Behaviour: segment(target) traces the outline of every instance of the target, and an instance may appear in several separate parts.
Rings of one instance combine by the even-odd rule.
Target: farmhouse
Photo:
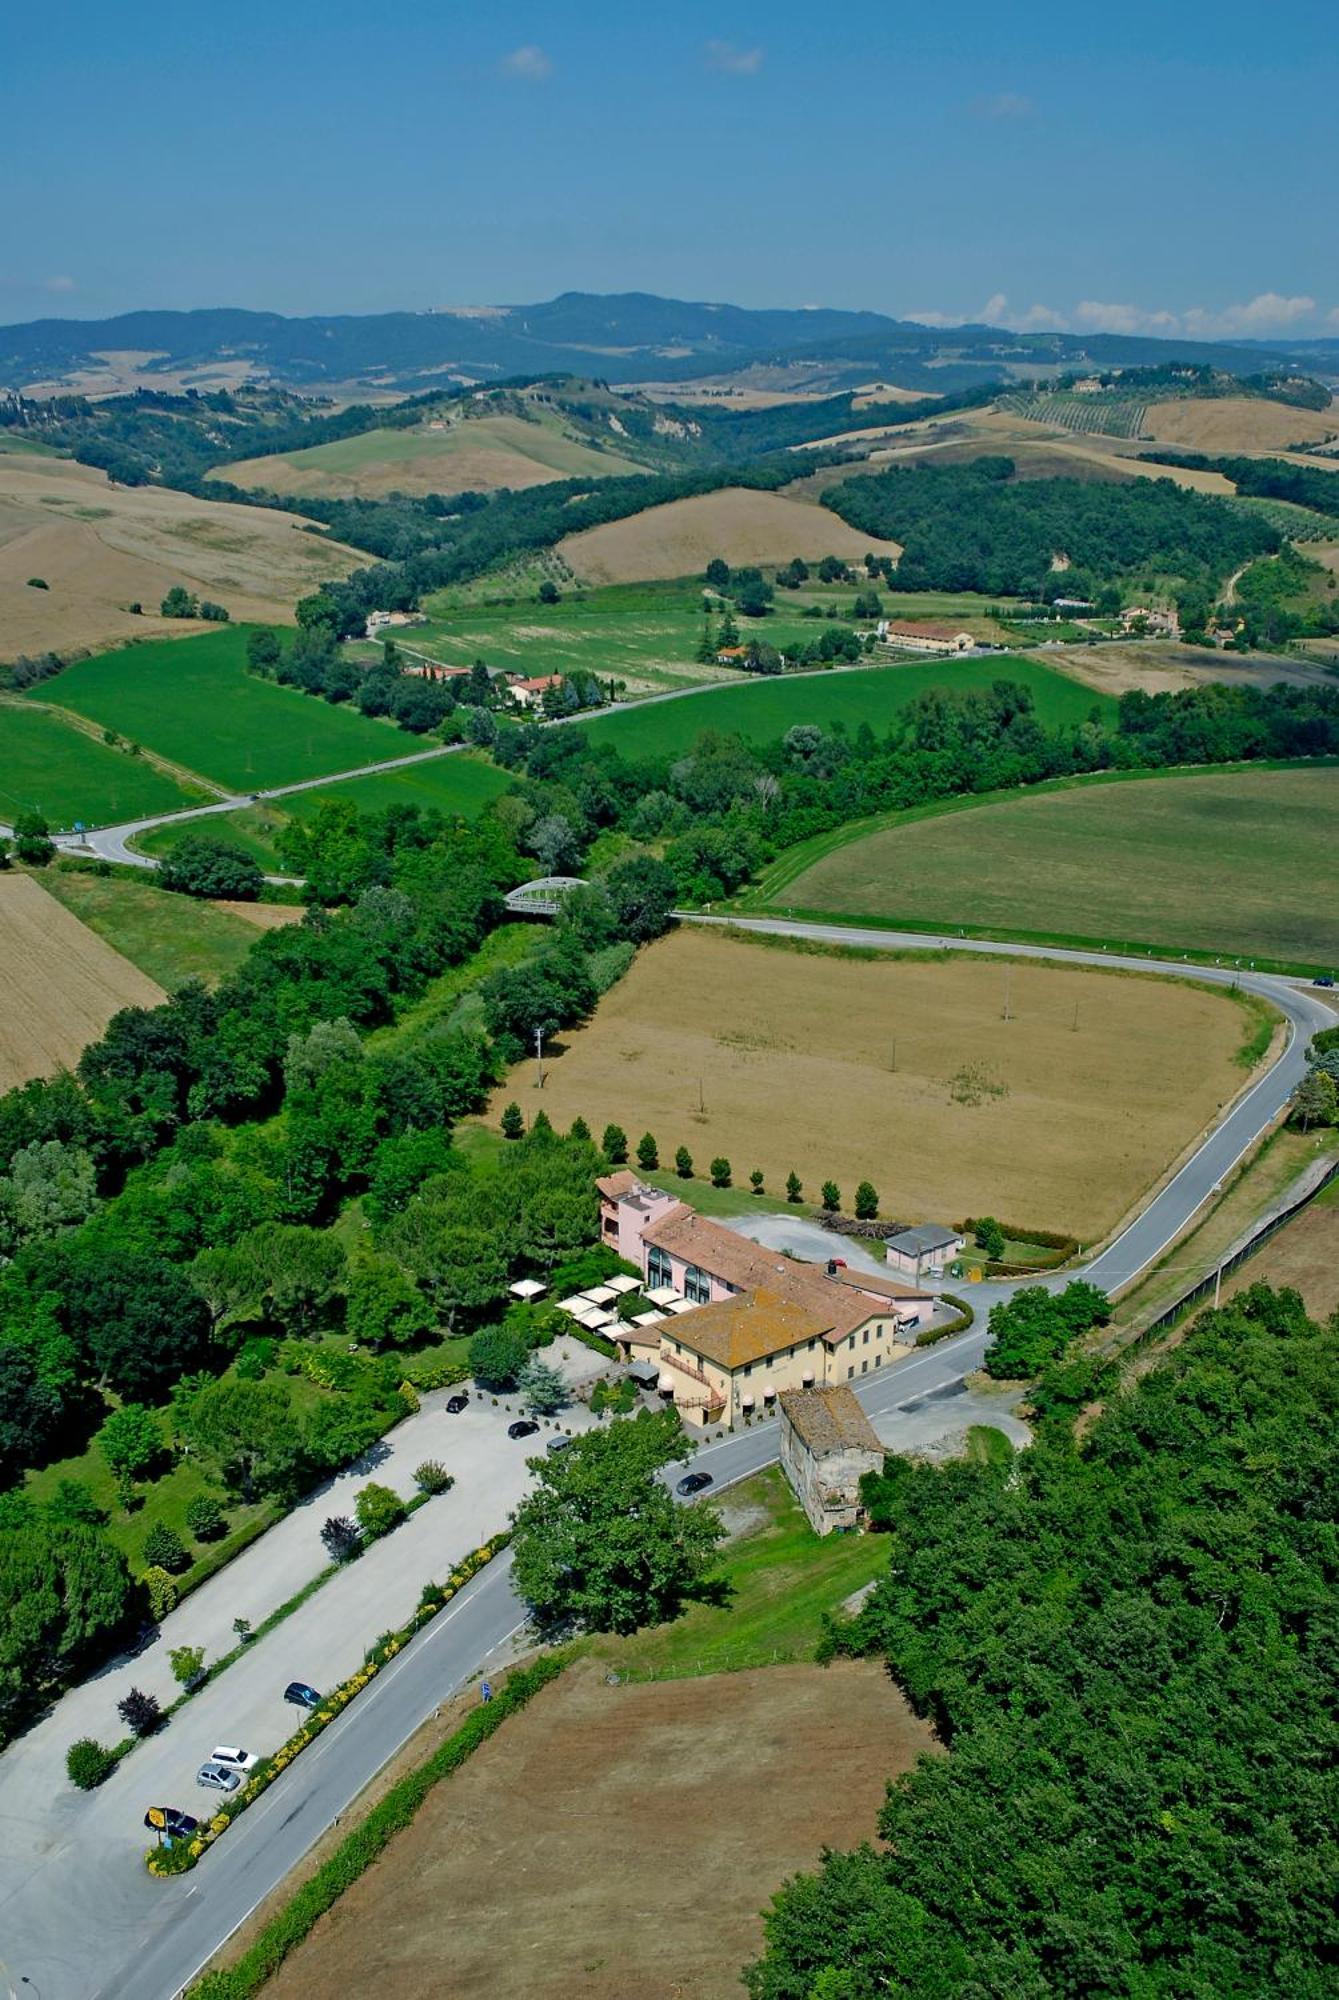
[[[556,674],[533,677],[527,677],[516,674],[507,674],[506,679],[510,695],[518,704],[528,709],[542,709],[545,693],[562,685],[562,675]]]
[[[937,624],[881,620],[876,629],[878,639],[898,649],[934,653],[966,653],[972,651],[978,643],[972,634]]]
[[[887,1242],[886,1251],[889,1263],[896,1269],[914,1278],[942,1276],[944,1269],[965,1247],[965,1238],[952,1229],[941,1225],[927,1224],[902,1231]]]
[[[468,678],[471,671],[467,666],[451,665],[417,658],[405,661],[400,670],[403,675],[422,678],[436,682],[445,682],[463,677]]]
[[[881,1469],[884,1453],[879,1439],[850,1387],[842,1385],[820,1389],[784,1390],[780,1396],[780,1463],[812,1526],[819,1535],[860,1526],[864,1517],[858,1489],[862,1475]]]
[[[365,637],[372,638],[387,630],[427,624],[426,614],[419,612],[374,610],[367,614],[365,624]]]
[[[660,1391],[690,1424],[728,1423],[774,1406],[780,1391],[848,1383],[909,1352],[910,1339],[935,1309],[933,1297],[894,1280],[858,1273],[833,1260],[825,1269],[764,1248],[708,1219],[627,1171],[599,1179],[602,1239],[642,1270],[644,1295],[655,1310],[602,1328],[628,1359],[658,1363]]]

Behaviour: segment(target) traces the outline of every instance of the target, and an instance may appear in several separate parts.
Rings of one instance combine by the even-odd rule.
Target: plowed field
[[[73,1065],[86,1045],[98,1036],[114,1013],[127,1005],[155,1005],[165,997],[162,989],[64,909],[30,875],[0,874],[0,1090]]]

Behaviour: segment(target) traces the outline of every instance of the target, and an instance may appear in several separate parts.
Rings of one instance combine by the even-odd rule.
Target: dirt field
[[[884,1215],[909,1222],[990,1213],[1095,1240],[1150,1186],[1244,1081],[1233,1060],[1250,1022],[1232,1001],[1208,990],[1130,976],[958,958],[852,960],[776,948],[687,928],[649,947],[601,1004],[594,1020],[547,1053],[543,1106],[560,1128],[580,1114],[596,1132],[614,1120],[635,1140],[649,1128],[667,1164],[684,1143],[700,1166],[724,1154],[740,1183],[758,1165],[775,1191],[793,1166],[811,1196],[831,1176],[850,1202],[861,1177],[874,1182]],[[520,1065],[496,1095],[490,1119],[514,1096],[530,1116],[538,1102],[532,1063]]]
[[[174,583],[223,603],[235,618],[291,622],[293,603],[325,577],[346,573],[371,558],[308,534],[299,516],[201,500],[159,487],[114,488],[103,473],[70,461],[32,454],[0,453],[0,656],[89,647],[128,637],[145,638],[193,629],[157,618],[160,599]],[[137,600],[149,615],[134,615],[126,607]],[[46,580],[46,590],[30,587],[33,576]]]
[[[1322,1321],[1339,1308],[1339,1190],[1332,1186],[1272,1239],[1266,1247],[1245,1263],[1223,1287],[1225,1299],[1257,1282],[1293,1287],[1301,1292],[1311,1316]]]
[[[734,565],[784,562],[797,555],[810,559],[829,554],[856,560],[868,552],[900,556],[900,545],[865,537],[827,510],[781,495],[727,487],[719,492],[676,501],[564,538],[557,549],[580,579],[594,584],[675,578],[700,573],[715,555]]]
[[[1313,411],[1259,398],[1227,397],[1214,399],[1176,398],[1148,406],[1143,430],[1156,441],[1209,452],[1234,452],[1276,449],[1292,444],[1318,442],[1339,431],[1339,413]]]
[[[0,876],[0,965],[3,969],[3,1003],[0,1007],[0,1090],[73,1064],[118,1009],[129,1005],[155,1005],[165,997],[163,990],[65,910],[30,876],[7,873]]]
[[[215,899],[213,907],[234,915],[258,929],[268,930],[300,922],[306,914],[306,907],[222,899]]]
[[[260,488],[283,495],[326,497],[380,497],[393,490],[413,494],[524,488],[569,477],[613,477],[647,470],[615,452],[599,452],[582,440],[569,437],[557,426],[505,414],[449,423],[440,420],[412,429],[384,429],[282,455],[257,457],[220,468],[216,476],[241,487]]]
[[[870,1837],[888,1776],[911,1765],[933,1742],[875,1664],[842,1662],[828,1668],[782,1666],[734,1675],[610,1688],[593,1665],[579,1666],[534,1701],[430,1797],[413,1824],[348,1892],[267,1987],[267,2000],[326,2000],[334,1993],[376,1993],[390,2000],[486,1995],[494,2000],[734,2000],[742,1967],[762,1949],[761,1911],[786,1876],[817,1864],[823,1845],[848,1846]]]
[[[1047,664],[1099,691],[1115,696],[1135,687],[1151,694],[1210,683],[1272,685],[1276,682],[1323,683],[1329,679],[1321,669],[1296,657],[1283,658],[1260,654],[1239,655],[1210,648],[1190,647],[1175,641],[1145,641],[1047,649]]]

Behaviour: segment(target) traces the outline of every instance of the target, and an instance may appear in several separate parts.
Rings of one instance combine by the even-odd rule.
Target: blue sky
[[[1274,11],[1232,0],[1136,0],[1119,8],[1036,0],[1022,6],[853,0],[841,8],[696,0],[664,8],[605,4],[463,6],[452,0],[135,1],[11,0],[0,22],[0,128],[5,166],[0,225],[0,321],[156,306],[243,305],[299,313],[536,300],[565,289],[642,290],[755,305],[820,303],[1006,324],[1261,336],[1339,330],[1339,150],[1333,139],[1339,60],[1333,8],[1308,0]]]

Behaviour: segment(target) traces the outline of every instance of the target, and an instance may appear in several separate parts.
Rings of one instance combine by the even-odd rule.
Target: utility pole
[[[703,1079],[699,1076],[699,1114],[705,1114],[705,1108]]]
[[[1223,1264],[1220,1259],[1215,1275],[1214,1304],[1214,1310],[1219,1309],[1221,1294],[1221,1283]]]
[[[892,1040],[891,1059],[891,1070],[896,1073],[897,1067],[897,1040],[894,1036]]]
[[[1079,1024],[1079,1002],[1076,998],[1075,1004],[1072,1031],[1077,1033]]]
[[[1005,986],[1002,1019],[1006,1022],[1011,1021],[1010,1000],[1010,990],[1012,970],[1012,962],[1006,962]]]
[[[537,1027],[535,1031],[537,1070],[537,1080],[536,1087],[542,1090],[544,1083],[544,1076],[542,1056],[542,1045],[544,1032],[542,1027]]]

